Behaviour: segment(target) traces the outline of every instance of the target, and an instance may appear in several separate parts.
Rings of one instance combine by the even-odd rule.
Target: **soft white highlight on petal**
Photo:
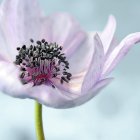
[[[70,83],[66,83],[60,84],[60,79],[54,79],[50,80],[54,83],[55,86],[59,88],[59,89],[68,93],[72,93],[73,94],[69,94],[70,99],[71,98],[75,98],[79,96],[81,96],[81,89],[84,78],[86,72],[85,71],[78,74],[73,75],[70,81],[68,82]]]
[[[58,108],[56,107],[60,106],[64,106],[62,105],[67,104],[67,101],[71,99],[70,98],[62,94],[61,91],[56,88],[55,89],[49,86],[41,85],[42,86],[38,86],[33,88],[27,91],[29,92],[24,95],[28,98],[29,98],[37,100],[40,103],[46,105],[50,107]]]
[[[110,15],[106,26],[104,30],[101,34],[101,38],[104,48],[104,52],[107,53],[111,46],[111,44],[113,40],[116,28],[116,21],[114,16],[112,14],[111,17]]]
[[[107,59],[104,65],[103,73],[101,74],[105,75],[108,75],[115,67],[123,58],[126,55],[133,45],[139,42],[140,42],[140,32],[135,33],[131,34],[124,38],[118,46],[116,46]]]
[[[57,13],[52,15],[51,15],[45,19],[44,20],[44,24],[42,30],[42,35],[41,37],[46,39],[49,42],[55,42],[60,45],[64,47],[63,51],[66,53],[67,57],[70,57],[79,46],[80,48],[81,42],[82,44],[86,37],[86,34],[81,28],[79,24],[73,17],[66,13]]]
[[[88,90],[99,80],[103,66],[103,64],[104,52],[102,43],[97,33],[94,37],[94,52],[92,58],[92,60],[90,64],[86,75],[85,76],[84,81],[82,85],[82,93],[85,94],[86,94],[87,90]]]
[[[28,89],[33,86],[29,84],[28,85],[24,85],[20,82],[19,77],[19,72],[18,67],[17,67],[12,63],[1,61],[0,62],[0,78],[1,82],[0,86],[0,90],[5,93],[11,96],[21,98],[26,98],[24,97],[26,92],[28,92]]]

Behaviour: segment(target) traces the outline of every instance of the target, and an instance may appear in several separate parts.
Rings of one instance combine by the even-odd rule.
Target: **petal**
[[[92,89],[90,89],[87,93],[82,96],[81,96],[78,98],[68,101],[67,102],[67,103],[56,107],[56,108],[63,109],[70,108],[82,105],[83,104],[90,100],[94,97],[104,88],[114,79],[112,78],[106,78],[108,79],[104,79],[102,80],[97,82]]]
[[[104,48],[104,52],[107,53],[111,46],[111,44],[113,40],[116,28],[116,22],[115,17],[111,15],[108,20],[108,22],[104,30],[101,34],[101,38]]]
[[[35,87],[27,91],[29,92],[25,95],[25,97],[37,100],[38,102],[47,106],[59,109],[64,109],[78,106],[85,103],[86,102],[92,98],[102,89],[109,84],[112,80],[112,78],[108,78],[100,81],[86,94],[75,99],[74,99],[70,97],[72,93],[66,93],[65,91],[61,90],[61,91],[56,88],[55,89],[51,87],[47,86],[41,86]]]
[[[41,22],[41,12],[38,6],[38,4],[36,0],[4,0],[0,8],[0,24],[4,33],[7,42],[9,43],[8,46],[11,47],[11,51],[12,50],[19,46],[17,45],[22,45],[31,38],[36,39],[38,38],[40,32]]]
[[[37,86],[32,88],[28,90],[28,94],[27,92],[25,96],[27,98],[35,99],[36,100],[40,103],[50,107],[57,108],[62,107],[60,106],[65,106],[67,104],[67,100],[68,101],[72,98],[67,97],[66,94],[64,96],[61,91],[56,88],[53,88],[49,86],[43,85],[40,86]]]
[[[0,61],[0,82],[0,91],[13,97],[25,99],[23,98],[29,98],[34,99],[41,103],[42,104],[44,104],[48,106],[58,108],[56,107],[62,106],[66,104],[68,100],[70,100],[74,97],[68,96],[71,94],[64,92],[64,93],[57,89],[57,86],[54,90],[52,87],[44,85],[40,86],[33,87],[33,84],[29,84],[29,83],[26,85],[21,84],[20,80],[19,79],[19,72],[18,67],[17,67],[13,64],[8,62]]]
[[[105,75],[108,75],[115,67],[123,58],[126,55],[133,45],[139,42],[140,42],[140,32],[136,32],[138,33],[133,33],[124,38],[118,46],[116,46],[107,59],[104,65],[103,73],[101,74]]]
[[[1,84],[0,85],[0,90],[11,96],[21,98],[29,98],[37,100],[40,103],[50,107],[57,108],[68,108],[77,106],[82,104],[89,100],[93,97],[104,87],[109,83],[111,79],[105,79],[97,83],[90,91],[90,92],[82,96],[78,97],[75,99],[76,98],[70,95],[74,93],[66,93],[65,91],[61,90],[61,91],[56,88],[54,89],[51,87],[43,85],[45,86],[41,86],[33,87],[30,84],[24,85],[21,84],[18,78],[18,74],[19,74],[17,69],[13,64],[4,62],[1,61],[0,66],[1,71],[0,76],[0,80],[2,80]]]
[[[25,93],[28,91],[26,90],[32,86],[29,84],[25,86],[26,85],[22,85],[19,79],[19,72],[17,67],[13,64],[8,62],[2,61],[0,61],[0,82],[1,80],[0,85],[0,91],[4,92],[4,93],[14,97],[23,98],[25,98]]]
[[[69,83],[64,82],[63,84],[60,83],[60,79],[52,79],[51,81],[57,88],[66,92],[67,93],[72,93],[68,95],[70,96],[68,97],[74,98],[78,98],[76,97],[81,96],[81,88],[82,84],[85,74],[85,72],[83,72],[72,76],[71,81],[70,79]]]
[[[95,35],[95,33],[93,32],[89,32],[88,34],[87,32],[87,37],[86,39],[83,43],[75,52],[72,56],[72,57],[68,59],[68,61],[70,64],[70,72],[73,74],[71,75],[75,75],[76,73],[76,75],[84,71],[87,71],[91,61],[93,53],[94,53],[94,43],[93,39]]]
[[[71,56],[75,50],[79,47],[84,40],[86,36],[85,32],[83,31],[78,23],[73,17],[66,13],[58,13],[51,15],[47,18],[44,21],[44,25],[42,29],[42,38],[44,38],[49,42],[55,42],[59,45],[63,46],[64,47],[63,51],[66,53],[67,57]]]
[[[101,66],[103,63],[103,55],[104,57],[103,47],[100,39],[98,35],[92,32],[93,33],[88,33],[88,38],[80,49],[76,51],[76,52],[70,60],[69,59],[70,65],[70,71],[72,74],[72,79],[68,85],[66,89],[67,91],[74,92],[76,91],[77,94],[79,94],[81,93],[81,88],[83,88],[84,92],[82,93],[86,93],[85,89],[86,90],[92,86],[94,86],[93,85],[99,77],[98,78],[97,74],[101,73],[101,69],[99,69],[103,66]],[[77,77],[81,72],[82,74],[82,76],[81,77]],[[87,74],[87,78],[84,79],[86,72]],[[95,41],[93,41],[94,37],[95,35]],[[83,80],[85,80],[84,83],[83,82]],[[88,82],[91,81],[90,83]],[[92,76],[92,80],[91,78]],[[78,78],[78,82],[77,80]],[[83,85],[81,84],[83,83]],[[62,85],[61,87],[63,87]],[[78,95],[80,96],[82,95]]]
[[[88,90],[99,80],[102,70],[103,66],[104,52],[102,43],[97,33],[94,38],[94,47],[95,49],[93,54],[91,64],[90,62],[89,70],[88,70],[86,75],[85,76],[84,81],[82,85],[82,93],[85,94],[86,94],[87,90]]]
[[[10,61],[12,58],[12,52],[11,50],[10,52],[7,44],[6,39],[0,26],[0,61],[3,60],[7,61],[5,60]]]

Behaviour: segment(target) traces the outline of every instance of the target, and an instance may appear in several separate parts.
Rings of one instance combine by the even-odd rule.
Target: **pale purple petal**
[[[36,0],[4,0],[0,7],[0,24],[2,28],[3,32],[6,37],[6,42],[8,42],[8,47],[10,48],[11,46],[11,50],[16,48],[19,45],[24,45],[22,44],[27,42],[30,38],[37,39],[40,33],[41,23],[41,12],[38,6],[38,4]]]
[[[79,106],[87,102],[97,95],[100,91],[108,85],[113,79],[114,78],[106,78],[108,79],[104,79],[100,81],[97,81],[99,82],[95,84],[97,85],[93,85],[95,86],[91,88],[93,89],[91,89],[85,94],[77,98],[66,102],[67,103],[61,104],[59,106],[59,104],[54,108],[58,108],[61,109],[61,108],[63,109],[70,108],[74,107]]]
[[[55,108],[65,108],[74,107],[84,103],[97,94],[98,91],[110,82],[107,80],[100,82],[92,89],[92,91],[85,95],[81,97],[79,95],[75,100],[74,94],[72,93],[66,93],[65,91],[61,90],[61,91],[56,88],[55,89],[51,87],[43,85],[42,86],[32,87],[32,84],[24,85],[22,85],[18,78],[19,74],[19,72],[18,70],[13,64],[4,62],[1,61],[0,66],[1,71],[0,74],[1,83],[0,86],[1,91],[11,96],[21,98],[29,98],[37,100],[39,103]],[[91,94],[92,92],[92,96]]]
[[[106,86],[112,81],[112,78],[106,78],[108,79],[104,79],[98,82],[93,88],[89,90],[87,94],[85,94],[82,96],[76,97],[78,98],[73,98],[73,93],[66,93],[66,92],[62,90],[60,91],[59,89],[55,88],[55,89],[51,87],[43,85],[41,86],[35,87],[27,91],[29,92],[25,95],[25,97],[37,100],[38,102],[47,106],[60,109],[64,109],[78,106],[82,104],[83,104],[91,99],[98,93]]]
[[[57,108],[62,107],[60,106],[64,106],[68,103],[66,102],[72,99],[71,98],[61,93],[61,91],[56,88],[55,89],[50,86],[40,85],[42,86],[38,86],[34,87],[33,88],[28,90],[28,93],[26,93],[25,97],[28,98],[34,99],[38,101],[40,103],[50,107]]]
[[[82,73],[80,72],[87,71],[91,61],[94,50],[94,43],[93,39],[95,34],[94,32],[89,32],[88,34],[87,32],[87,37],[86,39],[83,43],[75,52],[72,56],[72,57],[68,59],[68,60],[70,64],[70,72],[73,74],[71,75]],[[78,64],[78,68],[77,66]]]
[[[134,45],[139,42],[140,42],[140,32],[135,33],[131,34],[124,38],[118,46],[117,45],[107,59],[104,65],[103,73],[101,74],[105,75],[108,75],[115,67],[123,58],[129,51],[133,45]]]
[[[51,15],[44,20],[44,24],[42,28],[42,38],[44,38],[49,42],[55,42],[59,45],[64,46],[63,51],[66,53],[67,57],[70,57],[79,46],[80,48],[81,43],[85,40],[86,34],[81,28],[79,24],[73,17],[66,13],[58,13]]]
[[[10,50],[9,49],[8,44],[7,46],[6,38],[1,28],[1,25],[0,27],[0,61],[3,60],[7,61],[11,61],[13,57],[14,51]]]
[[[63,94],[67,93],[69,93],[65,95],[68,96],[71,98],[73,98],[73,99],[78,97],[81,96],[81,89],[83,81],[85,74],[85,72],[83,72],[72,76],[71,81],[70,79],[69,83],[65,83],[61,84],[60,81],[60,79],[52,79],[51,81],[59,90],[64,91],[66,92]]]
[[[1,80],[0,85],[0,90],[6,94],[10,95],[11,96],[21,98],[25,98],[25,93],[29,91],[27,90],[33,86],[31,84],[25,85],[22,84],[19,79],[19,71],[17,67],[12,63],[7,62],[3,61],[0,61],[0,82]]]
[[[94,51],[91,62],[88,69],[90,69],[86,72],[88,73],[85,75],[84,81],[82,87],[82,94],[86,94],[87,91],[99,80],[103,66],[104,52],[102,43],[98,35],[99,34],[96,34],[93,41],[94,41]]]
[[[101,34],[101,38],[104,48],[104,52],[107,53],[111,46],[112,41],[113,41],[116,28],[116,22],[115,17],[111,15],[108,20],[108,22],[104,30]]]
[[[65,103],[65,105],[67,101],[73,99],[67,94],[60,93],[62,92],[56,88],[55,89],[50,86],[44,85],[33,87],[33,83],[28,83],[27,85],[23,85],[19,79],[19,68],[17,67],[12,63],[1,61],[0,62],[0,70],[1,68],[0,74],[0,78],[1,82],[0,86],[0,90],[4,93],[17,98],[31,98],[36,100],[41,103],[51,107],[55,107],[60,106]]]
[[[21,98],[29,98],[37,100],[40,103],[50,107],[57,108],[69,108],[81,105],[90,100],[106,86],[112,81],[112,78],[103,78],[112,71],[118,62],[123,58],[130,48],[131,46],[140,41],[140,33],[135,33],[128,36],[112,51],[112,44],[116,27],[116,22],[114,17],[110,16],[107,24],[105,29],[101,34],[101,40],[97,33],[94,37],[94,33],[89,34],[84,32],[77,21],[73,17],[66,13],[57,13],[52,15],[48,17],[42,17],[42,13],[38,6],[37,0],[5,0],[0,7],[0,40],[1,44],[0,53],[0,78],[1,82],[0,86],[0,90],[5,93],[11,96]],[[16,54],[16,47],[20,46],[27,43],[31,37],[35,40],[45,38],[50,44],[55,42],[59,45],[63,46],[63,50],[66,55],[68,60],[70,63],[70,72],[73,76],[71,80],[67,83],[61,84],[59,78],[57,79],[50,78],[49,80],[54,84],[55,88],[47,85],[33,86],[33,83],[29,83],[25,85],[22,84],[19,77],[20,71],[18,67],[13,64],[13,60]]]

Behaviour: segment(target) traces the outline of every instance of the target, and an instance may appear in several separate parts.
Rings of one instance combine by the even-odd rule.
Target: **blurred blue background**
[[[44,107],[43,112],[44,127],[45,131],[46,139],[51,140],[140,140],[140,94],[140,44],[135,46],[128,55],[115,70],[111,75],[116,78],[110,85],[97,96],[87,103],[79,107],[66,110],[60,110]],[[128,34],[133,32],[140,31],[140,0],[108,0],[104,1],[100,0],[58,0],[60,1],[52,0],[40,0],[39,2],[42,8],[48,16],[51,13],[59,11],[65,11],[70,13],[78,19],[84,29],[89,30],[102,30],[106,24],[108,16],[112,14],[116,17],[117,23],[117,30],[116,34],[119,39],[120,40]],[[35,140],[34,119],[34,100],[25,100],[15,99],[5,95],[0,94],[0,140]]]

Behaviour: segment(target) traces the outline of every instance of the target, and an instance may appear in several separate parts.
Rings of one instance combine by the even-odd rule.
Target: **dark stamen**
[[[20,78],[22,83],[25,84],[30,83],[28,82],[33,82],[33,85],[36,86],[38,85],[50,83],[53,88],[55,88],[55,87],[51,81],[52,78],[56,78],[57,76],[60,80],[60,82],[62,85],[65,81],[67,84],[70,80],[72,76],[72,74],[66,71],[69,69],[69,63],[66,59],[65,54],[60,51],[62,51],[62,47],[55,43],[49,43],[43,39],[41,41],[37,41],[36,44],[32,44],[28,47],[25,46],[27,45],[23,45],[20,49],[20,47],[17,48],[19,54],[16,57],[16,59],[15,64],[20,66],[21,70],[21,73]],[[31,43],[35,43],[33,39],[30,39]]]
[[[26,45],[23,45],[22,48],[23,49],[25,50],[26,49]]]
[[[17,47],[18,52],[20,49],[20,47]]]
[[[35,41],[32,39],[29,40],[33,43]]]
[[[45,43],[45,39],[42,39],[42,43]]]

